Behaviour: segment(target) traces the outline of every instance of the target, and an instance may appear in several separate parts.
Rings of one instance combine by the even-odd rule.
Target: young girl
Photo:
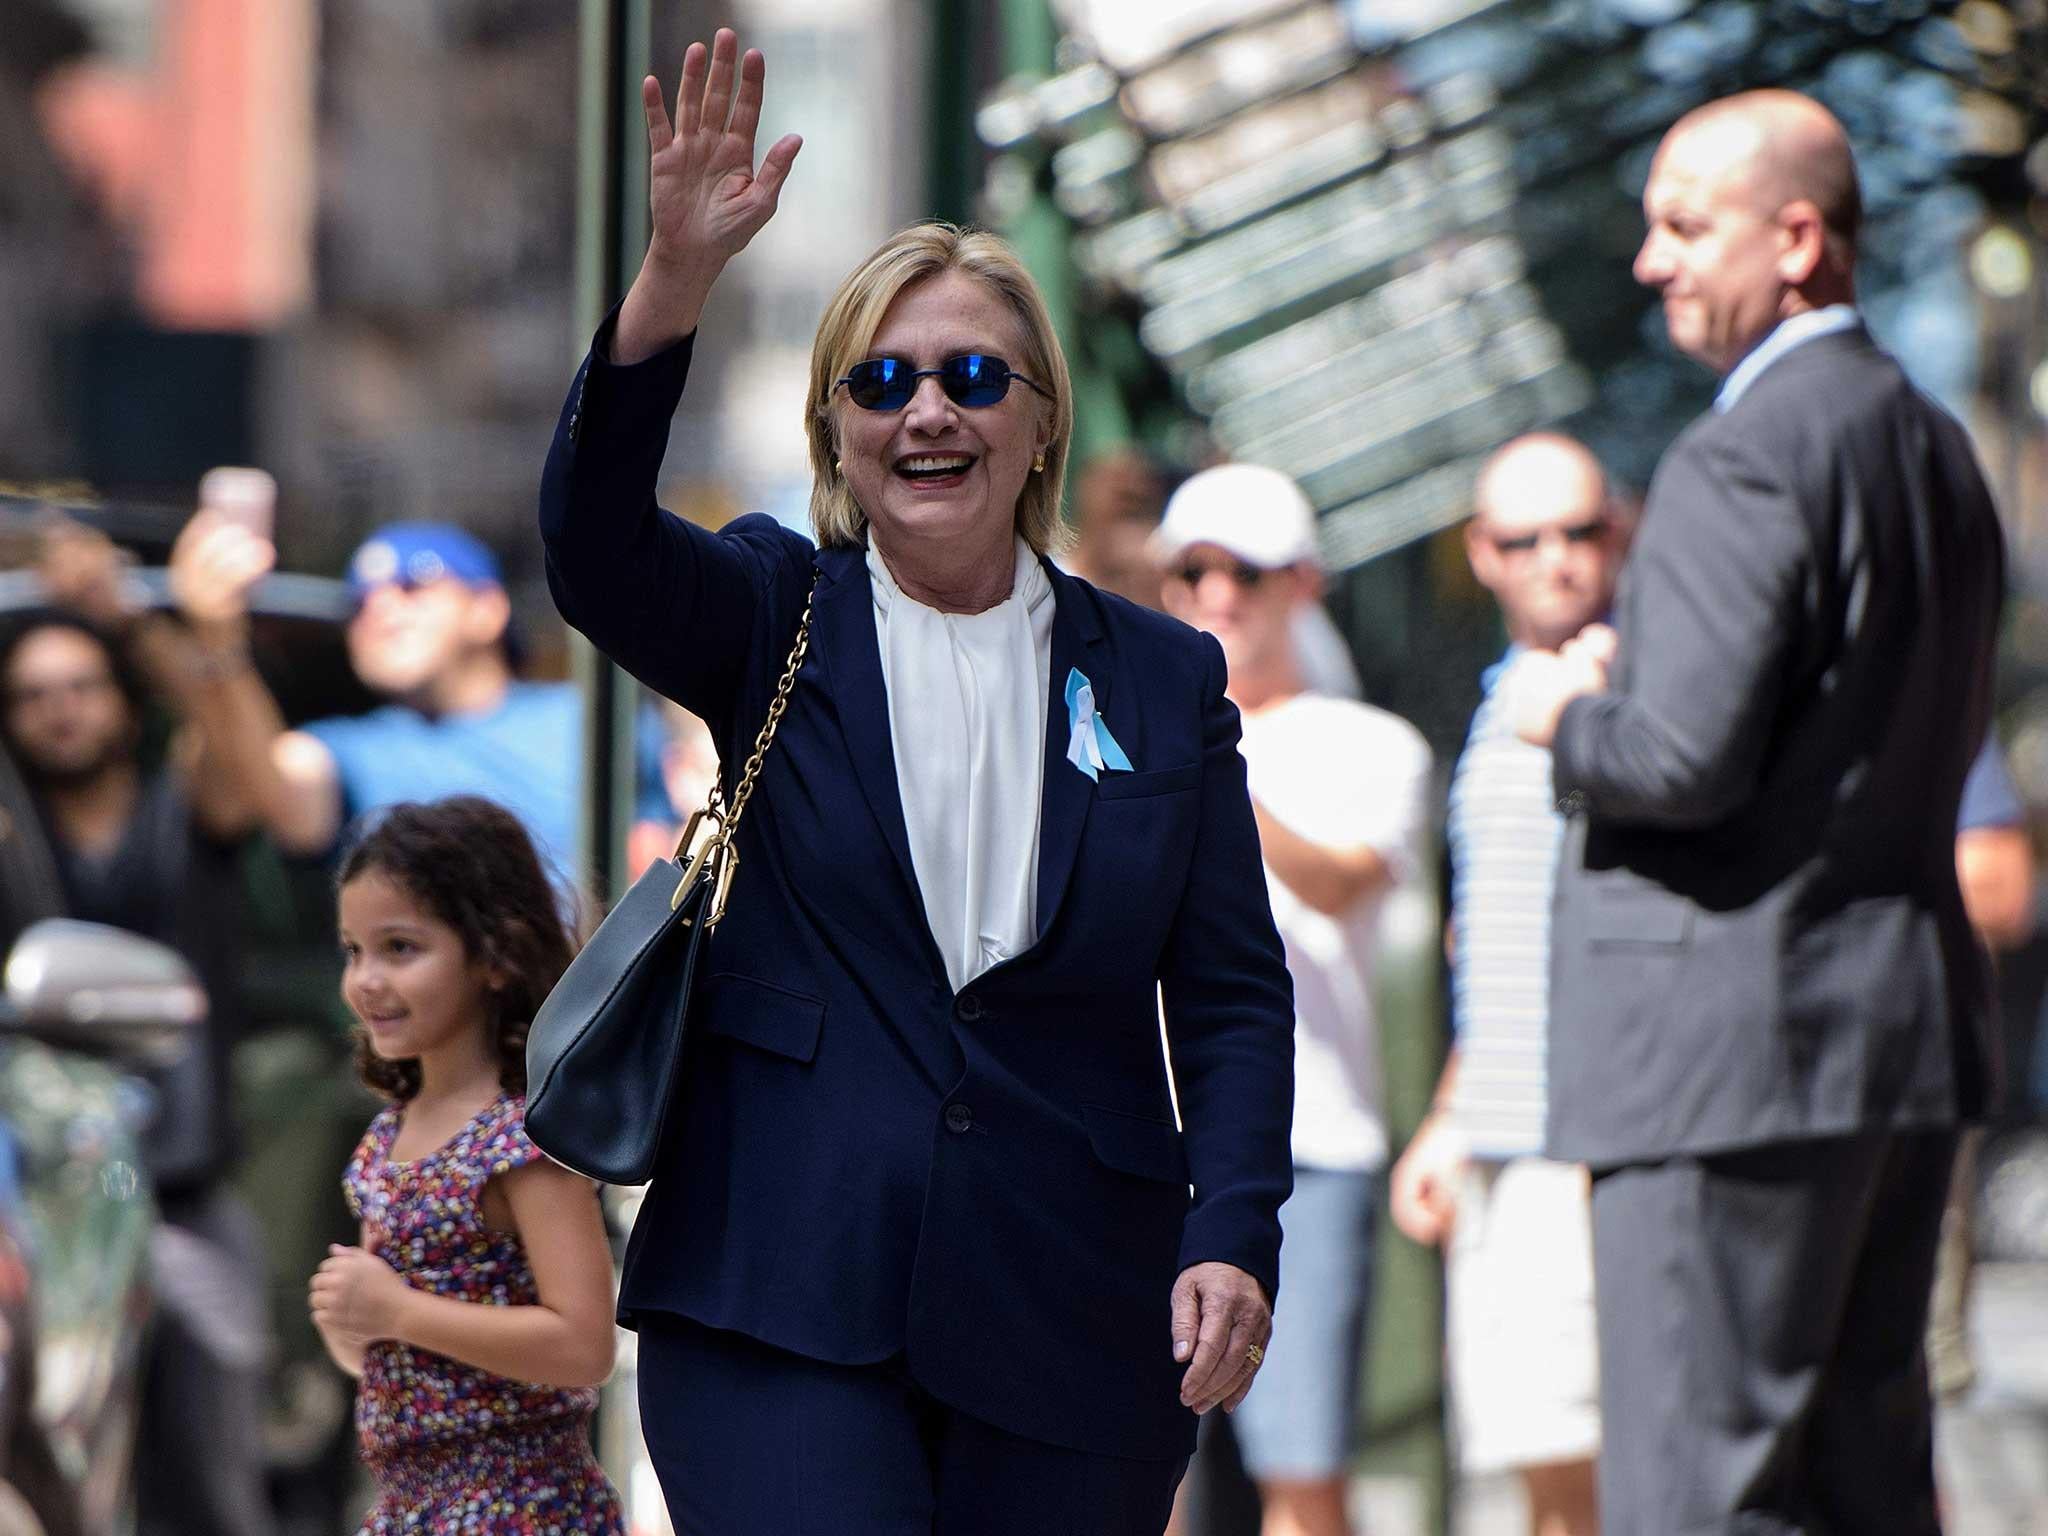
[[[358,1021],[358,1063],[366,1082],[393,1101],[372,1123],[346,1171],[345,1192],[362,1225],[360,1247],[334,1247],[311,1282],[311,1315],[334,1359],[360,1380],[356,1427],[379,1497],[359,1536],[623,1531],[619,1501],[592,1453],[588,1424],[614,1355],[611,1257],[594,1186],[543,1158],[523,1132],[524,1050],[528,1022],[572,955],[555,896],[527,834],[507,811],[483,799],[462,797],[388,810],[345,854],[338,880],[344,997]]]

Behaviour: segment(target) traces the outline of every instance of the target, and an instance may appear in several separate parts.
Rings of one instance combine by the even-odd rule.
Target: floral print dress
[[[618,1499],[592,1452],[588,1429],[598,1393],[517,1382],[400,1342],[383,1340],[366,1347],[355,1419],[361,1448],[379,1495],[358,1536],[605,1536],[625,1530]],[[351,1160],[343,1184],[351,1208],[368,1229],[372,1250],[413,1287],[478,1305],[527,1305],[539,1300],[530,1263],[516,1235],[486,1227],[481,1206],[486,1183],[542,1156],[523,1130],[523,1097],[502,1095],[439,1149],[413,1161],[396,1162],[389,1156],[402,1124],[402,1106],[393,1105],[376,1116]]]

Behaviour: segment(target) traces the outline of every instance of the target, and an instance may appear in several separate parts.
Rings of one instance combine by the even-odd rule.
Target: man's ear
[[[509,625],[511,614],[509,596],[502,587],[492,584],[472,587],[463,625],[465,639],[476,645],[493,645],[501,642]]]
[[[1807,199],[1796,199],[1780,209],[1777,218],[1783,237],[1783,244],[1777,262],[1778,277],[1790,287],[1802,287],[1812,279],[1826,253],[1826,225],[1817,205]]]

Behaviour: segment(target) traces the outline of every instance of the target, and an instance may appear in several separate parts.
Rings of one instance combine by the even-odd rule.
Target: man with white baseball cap
[[[1322,586],[1313,507],[1292,479],[1262,465],[1230,464],[1196,473],[1171,498],[1154,542],[1168,612],[1216,636],[1226,656],[1229,695],[1243,716],[1242,743],[1276,921],[1284,940],[1296,998],[1295,1187],[1281,1214],[1288,1286],[1259,1382],[1234,1417],[1245,1466],[1260,1485],[1266,1536],[1348,1536],[1344,1478],[1354,1442],[1356,1399],[1372,1269],[1372,1236],[1388,1151],[1381,1106],[1373,990],[1379,919],[1385,895],[1422,867],[1431,756],[1419,732],[1389,712],[1310,690],[1294,633],[1298,616],[1317,606]]]

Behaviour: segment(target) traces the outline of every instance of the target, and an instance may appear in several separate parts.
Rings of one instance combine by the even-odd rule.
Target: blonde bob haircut
[[[1028,475],[1017,504],[1015,528],[1035,552],[1046,555],[1060,548],[1067,537],[1060,511],[1074,419],[1069,370],[1040,291],[1013,248],[996,234],[930,221],[905,228],[886,241],[846,278],[827,306],[813,345],[806,430],[812,475],[811,520],[819,547],[859,545],[868,519],[836,466],[835,383],[853,364],[864,359],[888,308],[906,288],[944,273],[957,270],[983,282],[1007,303],[1024,336],[1025,355],[1012,365],[1051,392],[1049,400],[1027,391],[1051,417],[1043,471]]]

